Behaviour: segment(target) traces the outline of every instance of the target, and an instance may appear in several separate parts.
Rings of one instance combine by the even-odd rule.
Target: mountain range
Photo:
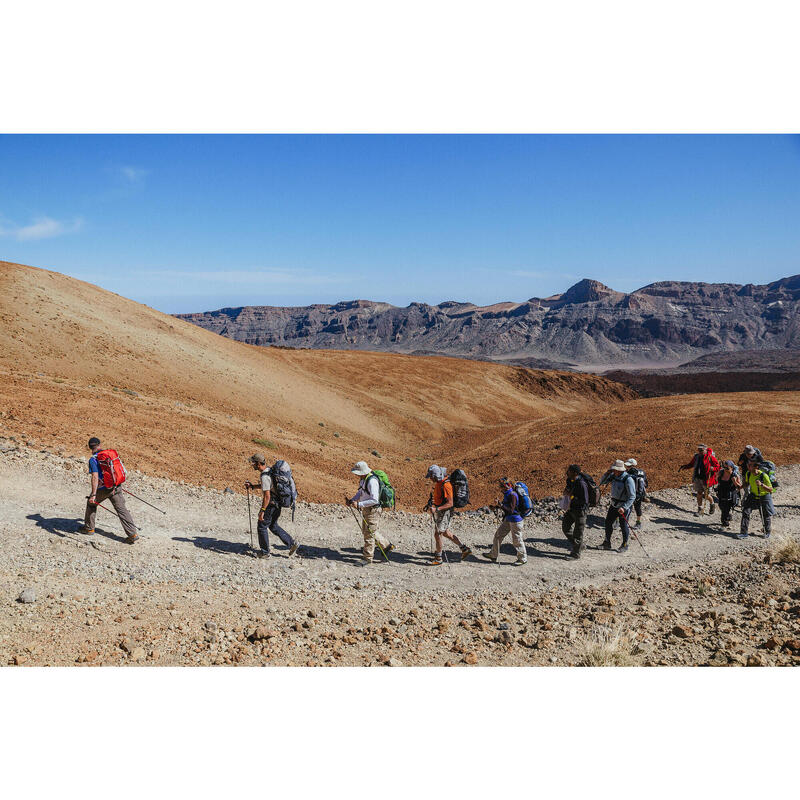
[[[677,364],[709,353],[800,348],[800,274],[763,285],[718,284],[668,281],[654,283],[629,293],[618,292],[595,280],[583,279],[563,293],[554,296],[480,306],[465,302],[447,301],[436,305],[414,302],[405,307],[362,299],[301,307],[248,306],[175,316],[222,335],[254,345],[320,349],[345,349],[387,351],[419,355],[434,354],[503,361],[536,368],[593,368]]]

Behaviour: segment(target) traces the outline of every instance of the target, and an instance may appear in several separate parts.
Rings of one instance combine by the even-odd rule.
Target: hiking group
[[[632,534],[645,549],[638,534],[644,520],[642,504],[647,501],[648,479],[635,458],[615,461],[597,483],[577,464],[568,465],[560,507],[563,512],[562,532],[571,544],[569,558],[579,559],[585,544],[585,534],[590,508],[598,506],[605,486],[610,487],[601,549],[611,550],[615,524],[623,537],[616,551],[627,552]],[[774,509],[772,495],[778,484],[775,464],[765,459],[759,449],[747,444],[736,463],[728,459],[721,464],[710,447],[701,443],[690,461],[678,470],[692,469],[692,489],[697,501],[696,517],[720,507],[721,527],[729,530],[733,511],[741,505],[741,526],[736,538],[747,538],[753,510],[759,510],[765,537],[769,537]],[[251,455],[249,465],[258,475],[258,482],[245,481],[252,549],[260,559],[271,557],[269,533],[279,537],[291,557],[299,550],[299,542],[278,523],[283,509],[291,509],[294,521],[297,491],[289,464],[280,458],[270,467],[262,454]],[[350,471],[358,480],[357,492],[344,500],[363,536],[362,562],[373,563],[376,545],[386,561],[396,546],[381,533],[384,509],[395,509],[395,491],[385,471],[371,469],[365,461],[358,461]],[[139,530],[125,504],[124,493],[137,497],[122,486],[128,475],[116,449],[103,449],[97,437],[89,439],[90,489],[81,533],[94,533],[97,507],[119,516],[129,545],[137,541]],[[436,567],[448,560],[442,544],[446,538],[459,548],[461,562],[475,553],[451,530],[458,510],[470,504],[469,482],[461,468],[450,472],[436,464],[429,466],[424,478],[431,483],[431,492],[423,510],[431,516],[431,564]],[[526,565],[528,558],[523,536],[524,521],[534,510],[527,484],[504,477],[497,480],[501,495],[491,507],[501,515],[489,552],[483,557],[497,563],[503,541],[509,534],[516,554],[515,565]],[[253,541],[250,491],[261,491],[261,501],[257,516],[258,550]],[[114,511],[102,503],[109,499]]]

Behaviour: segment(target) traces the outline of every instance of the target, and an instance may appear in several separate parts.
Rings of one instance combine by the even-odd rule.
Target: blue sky
[[[360,298],[393,302],[467,300],[480,304],[554,294],[587,276],[626,292],[654,281],[671,279],[762,283],[800,272],[800,140],[793,136],[95,136],[0,136],[0,259],[58,270],[168,312],[197,311],[248,304],[295,305]]]

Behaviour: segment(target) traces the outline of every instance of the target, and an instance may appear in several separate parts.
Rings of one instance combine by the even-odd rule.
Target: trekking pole
[[[356,512],[351,506],[348,506],[353,516],[356,523],[359,527],[359,530],[363,532],[363,528],[361,524],[366,525],[366,522],[363,517],[363,514],[361,514],[360,509],[357,517]],[[388,556],[375,538],[375,543],[383,555],[387,562],[389,562]],[[362,524],[359,523],[359,515],[361,518]]]
[[[107,508],[100,503],[96,503],[95,506],[101,508],[109,513],[111,513],[118,517],[122,523],[122,519],[117,512]],[[142,529],[132,523],[131,523],[138,531]],[[86,499],[88,500],[89,495]]]
[[[629,529],[638,543],[639,543],[646,555],[650,560],[651,557],[645,548],[634,528],[629,525]],[[627,516],[625,516],[625,520],[627,523]]]
[[[247,493],[247,497],[248,517],[251,547],[252,550],[255,550],[254,544],[252,522],[251,510],[250,495],[250,488],[249,483],[246,487]]]
[[[163,514],[166,515],[167,512],[163,510],[143,499],[139,497],[133,493],[123,488],[122,491],[140,501],[153,508]]]

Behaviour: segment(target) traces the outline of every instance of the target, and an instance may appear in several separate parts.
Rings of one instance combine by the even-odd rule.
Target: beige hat
[[[750,453],[755,452],[755,449],[753,445],[749,444],[745,446],[744,451]]]
[[[610,469],[613,470],[625,471],[626,469],[625,463],[621,460],[617,459],[612,465]]]
[[[358,461],[355,465],[351,471],[352,473],[362,477],[368,475],[371,471],[366,462],[362,461]]]

